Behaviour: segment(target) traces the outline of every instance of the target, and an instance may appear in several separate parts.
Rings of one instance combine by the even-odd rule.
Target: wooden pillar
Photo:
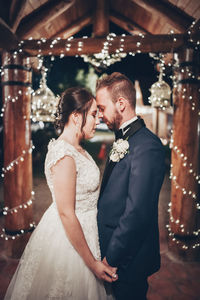
[[[105,37],[109,32],[109,1],[105,0],[96,0],[96,7],[94,16],[93,27],[93,37]]]
[[[4,206],[9,209],[16,208],[16,210],[8,211],[5,217],[5,225],[6,233],[14,237],[13,239],[9,238],[6,242],[8,245],[8,255],[15,257],[20,257],[30,233],[20,234],[22,229],[27,233],[32,226],[32,205],[28,205],[27,201],[31,200],[32,194],[32,156],[29,150],[31,146],[30,113],[30,106],[31,96],[29,90],[32,78],[32,74],[30,69],[28,66],[28,59],[19,54],[16,55],[6,52],[2,56],[2,63],[4,74],[2,77],[2,83],[3,101],[5,109],[4,116],[4,166],[5,170],[4,179]],[[5,169],[10,166],[10,170]]]
[[[171,230],[171,240],[170,245],[171,249],[181,257],[187,260],[192,260],[196,259],[200,252],[200,247],[198,247],[199,239],[197,232],[200,226],[198,222],[199,217],[197,208],[198,198],[198,182],[199,180],[197,176],[199,172],[198,167],[198,124],[199,96],[200,98],[198,77],[199,67],[198,56],[194,49],[182,49],[177,55],[178,66],[175,70],[175,74],[178,82],[173,92],[174,112],[173,124],[172,153],[172,171],[170,224]]]

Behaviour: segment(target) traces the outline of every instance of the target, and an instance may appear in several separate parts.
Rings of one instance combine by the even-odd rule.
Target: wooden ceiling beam
[[[26,4],[28,0],[13,0],[11,3],[9,18],[10,22],[10,25],[14,33],[15,32],[16,32],[18,26],[24,15],[24,11],[26,6]]]
[[[107,0],[96,0],[96,5],[94,14],[93,25],[93,31],[92,36],[95,37],[104,37],[108,35],[109,33],[109,1]]]
[[[131,20],[116,12],[112,11],[110,11],[110,20],[117,25],[125,30],[131,34],[137,34],[139,33],[148,34],[146,33],[151,34],[148,31],[139,25],[135,23]]]
[[[18,40],[15,34],[13,33],[11,28],[6,24],[4,20],[0,18],[0,49],[4,50],[8,50],[17,48],[18,42]]]
[[[22,20],[18,29],[17,30],[17,35],[22,39],[28,38],[31,34],[47,24],[57,17],[72,6],[74,2],[74,0],[50,0],[27,16],[23,19]]]
[[[48,40],[44,43],[39,40],[28,40],[24,41],[23,46],[23,50],[33,56],[37,56],[38,54],[45,55],[58,55],[58,56],[62,53],[66,56],[72,56],[79,55],[83,54],[88,55],[96,53],[100,53],[103,47],[106,40],[105,38],[77,38],[69,41],[65,40],[59,40],[54,45],[53,40]],[[147,53],[152,52],[156,53],[160,52],[165,53],[175,51],[181,47],[187,47],[188,41],[188,34],[171,34],[169,35],[147,35],[143,38],[140,36],[127,36],[123,37],[123,48],[125,53],[132,52]],[[109,47],[109,53],[116,53],[116,49],[120,49],[122,36],[116,36]],[[200,31],[196,34],[190,36],[194,39],[193,40],[197,42],[200,38]]]
[[[61,30],[54,35],[50,37],[53,38],[59,37],[63,39],[66,39],[71,36],[75,34],[81,30],[86,26],[91,24],[92,22],[92,15],[93,14],[89,13],[88,14],[82,17],[75,22],[74,22],[69,26]]]
[[[191,24],[194,20],[194,18],[193,18],[188,15],[183,11],[170,3],[167,2],[162,0],[150,0],[152,1],[146,0],[133,0],[131,1],[137,4],[141,7],[153,14],[157,14],[158,15],[167,22],[170,23],[173,27],[182,32],[186,30]]]

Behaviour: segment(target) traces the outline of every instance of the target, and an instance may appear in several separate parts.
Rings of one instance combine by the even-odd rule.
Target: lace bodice
[[[52,172],[51,168],[61,159],[66,155],[71,157],[74,159],[76,166],[76,172],[77,176],[76,181],[76,212],[83,212],[88,211],[97,207],[97,202],[99,193],[100,177],[100,173],[98,168],[91,156],[86,152],[87,157],[78,152],[75,147],[63,140],[59,140],[52,139],[49,143],[48,147],[48,151],[45,162],[45,173],[48,185],[50,189],[52,196],[53,201],[55,202],[55,198],[52,180]]]

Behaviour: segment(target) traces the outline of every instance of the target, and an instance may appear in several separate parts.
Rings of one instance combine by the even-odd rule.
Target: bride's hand
[[[100,279],[111,283],[112,282],[117,280],[118,278],[117,274],[116,273],[116,268],[111,267],[106,265],[100,261],[98,261],[96,260],[92,268],[93,273]]]

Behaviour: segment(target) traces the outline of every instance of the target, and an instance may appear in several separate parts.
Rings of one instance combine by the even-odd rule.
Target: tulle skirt
[[[56,299],[62,300],[66,299],[79,300],[95,300],[114,299],[112,295],[106,294],[103,282],[97,278],[90,270],[68,240],[57,210],[55,202],[46,211],[37,227],[31,236],[22,256],[16,271],[9,286],[4,299],[22,300],[26,299],[31,300]],[[96,259],[100,259],[100,253],[98,239],[98,234],[96,220],[96,208],[89,211],[76,214],[80,222],[88,244],[92,252]]]

